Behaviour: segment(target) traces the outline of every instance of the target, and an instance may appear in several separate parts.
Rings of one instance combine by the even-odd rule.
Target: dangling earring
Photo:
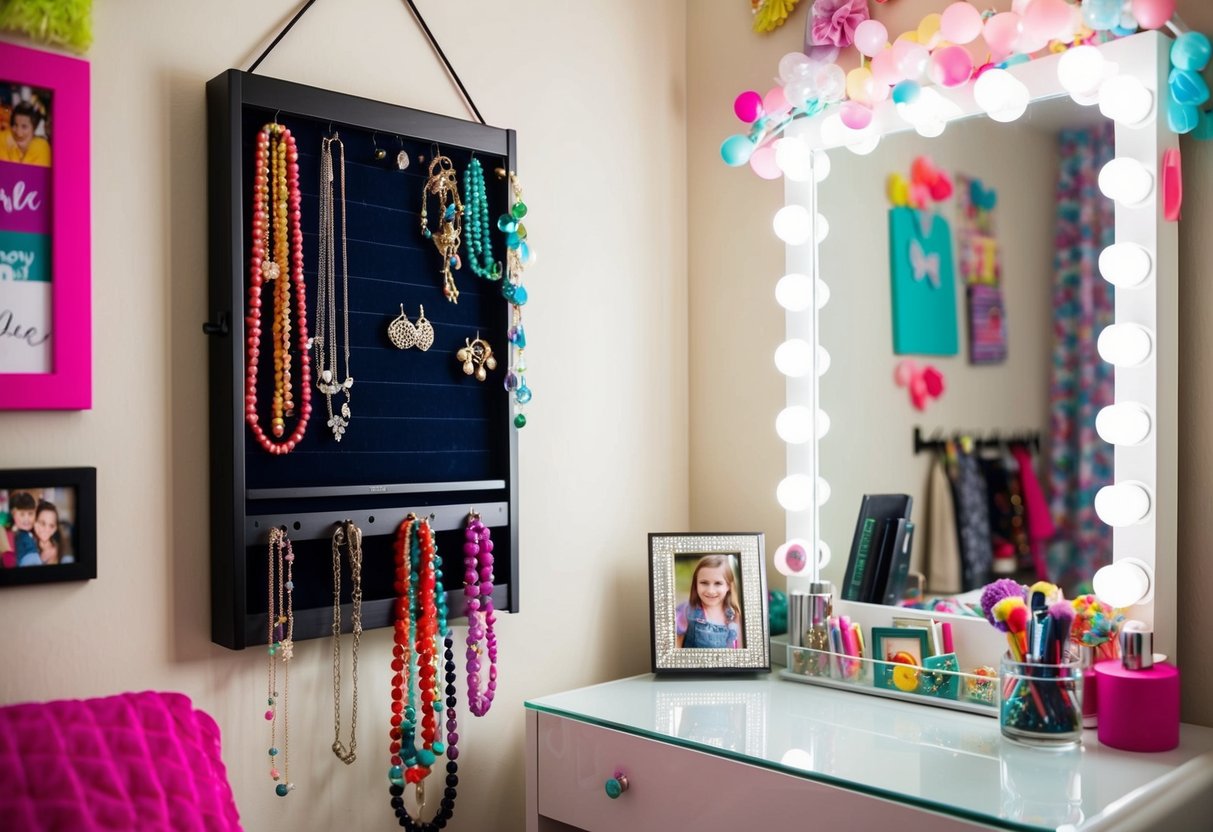
[[[383,161],[386,157],[386,151],[377,146],[377,133],[373,133],[372,141],[373,143],[373,158],[377,161]]]
[[[415,327],[416,347],[423,352],[428,350],[434,343],[435,335],[434,329],[432,325],[424,315],[424,306],[419,306],[420,312]]]
[[[400,315],[388,325],[388,337],[396,348],[403,350],[415,345],[417,341],[417,333],[412,323],[408,320],[403,311],[403,304],[400,304]],[[431,331],[431,342],[433,336]]]
[[[400,136],[397,136],[398,142],[401,148],[396,155],[396,165],[398,170],[403,171],[409,167],[410,160],[407,151],[404,149],[403,142]]]
[[[493,356],[491,347],[487,342],[480,338],[478,333],[476,339],[472,340],[465,339],[466,347],[459,350],[456,356],[458,361],[462,362],[463,372],[467,375],[475,375],[478,381],[484,382],[487,376],[486,369],[493,370],[496,366],[496,360]]]

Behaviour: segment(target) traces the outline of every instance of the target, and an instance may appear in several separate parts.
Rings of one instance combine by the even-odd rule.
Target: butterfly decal
[[[919,239],[912,239],[910,243],[909,252],[914,281],[922,281],[927,280],[933,288],[937,289],[941,286],[940,275],[940,256],[939,252],[926,253]]]
[[[940,398],[945,391],[945,381],[942,372],[932,365],[920,365],[911,359],[905,359],[897,364],[894,375],[895,383],[900,387],[907,387],[912,405],[916,410],[924,411],[930,400]]]

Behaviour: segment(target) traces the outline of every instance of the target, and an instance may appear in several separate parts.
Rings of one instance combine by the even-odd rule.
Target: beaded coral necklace
[[[311,413],[310,366],[304,281],[297,148],[290,130],[276,123],[264,125],[257,138],[252,215],[252,249],[247,305],[245,419],[262,449],[274,454],[290,453],[304,434]],[[266,434],[257,411],[257,387],[261,340],[261,312],[265,283],[272,283],[274,389],[270,421],[272,438]],[[301,379],[299,412],[294,431],[283,442],[286,418],[296,415],[291,370],[291,289],[295,294],[295,322]]]

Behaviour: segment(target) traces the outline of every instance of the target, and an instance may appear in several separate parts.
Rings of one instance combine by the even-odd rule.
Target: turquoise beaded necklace
[[[476,275],[485,279],[495,281],[500,280],[503,274],[501,262],[493,260],[491,243],[487,193],[483,170],[480,161],[473,157],[465,169],[463,188],[465,200],[465,211],[467,236],[466,245],[468,261],[471,268]]]

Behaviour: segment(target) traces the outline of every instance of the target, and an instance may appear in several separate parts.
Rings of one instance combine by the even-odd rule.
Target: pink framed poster
[[[91,294],[89,66],[86,61],[0,42],[0,410],[29,409],[87,409],[91,408]]]

